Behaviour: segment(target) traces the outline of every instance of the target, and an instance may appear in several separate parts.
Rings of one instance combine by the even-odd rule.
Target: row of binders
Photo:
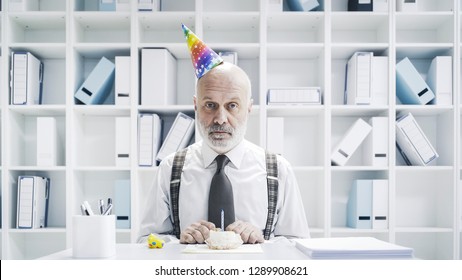
[[[387,125],[388,119],[385,117],[372,117],[368,123],[360,118],[349,128],[340,141],[334,148],[331,155],[331,160],[332,164],[341,166],[345,165],[359,147],[363,144],[363,149],[367,149],[363,153],[363,160],[366,165],[379,166],[386,166],[388,163],[388,130]],[[403,157],[407,165],[422,166],[426,166],[436,160],[439,156],[412,114],[410,112],[397,118],[395,123],[396,127],[396,142],[398,150]]]
[[[164,141],[162,143],[162,138],[163,122],[159,115],[152,113],[142,113],[138,115],[138,162],[139,166],[156,166],[158,162],[162,161],[166,156],[184,148],[189,144],[193,136],[195,128],[195,124],[194,119],[185,114],[180,112],[177,115]]]
[[[452,104],[452,56],[436,56],[432,61],[424,79],[407,56],[396,64],[396,94],[399,100],[403,104],[423,105],[427,104],[448,105]],[[347,63],[345,76],[345,81],[344,104],[353,105],[386,105],[388,93],[388,57],[384,56],[376,56],[371,52],[355,52]]]
[[[365,229],[388,229],[388,180],[380,179],[375,179],[373,180],[355,180],[350,190],[347,205],[347,226],[352,228]]]

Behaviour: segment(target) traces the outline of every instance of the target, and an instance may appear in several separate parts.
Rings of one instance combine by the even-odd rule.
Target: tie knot
[[[216,157],[217,167],[217,172],[221,171],[229,162],[230,161],[228,157],[225,155],[219,155]]]

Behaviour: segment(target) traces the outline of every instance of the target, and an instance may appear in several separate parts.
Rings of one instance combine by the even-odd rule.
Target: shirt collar
[[[238,145],[231,150],[225,154],[230,160],[233,166],[237,169],[239,169],[245,154],[246,148],[246,140],[242,140]],[[206,143],[202,141],[202,156],[203,158],[204,168],[209,168],[212,163],[213,163],[215,159],[219,154],[210,148]]]

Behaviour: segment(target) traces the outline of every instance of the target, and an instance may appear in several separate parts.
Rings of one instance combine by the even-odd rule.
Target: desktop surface
[[[287,242],[279,242],[273,243],[269,242],[261,243],[262,253],[228,253],[222,252],[202,254],[200,253],[184,253],[183,250],[188,246],[195,246],[176,243],[166,243],[162,249],[151,249],[145,244],[116,244],[116,255],[112,257],[103,259],[128,260],[299,260],[310,259],[292,244]],[[79,260],[72,256],[72,249],[68,249],[39,258],[42,260]]]

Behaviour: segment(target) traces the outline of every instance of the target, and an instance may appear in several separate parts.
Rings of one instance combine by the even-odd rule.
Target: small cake
[[[243,242],[239,234],[237,234],[232,231],[222,231],[218,229],[214,229],[216,230],[211,230],[210,233],[209,237],[205,241],[208,246],[210,249],[219,250],[235,249],[236,248],[243,244]]]

